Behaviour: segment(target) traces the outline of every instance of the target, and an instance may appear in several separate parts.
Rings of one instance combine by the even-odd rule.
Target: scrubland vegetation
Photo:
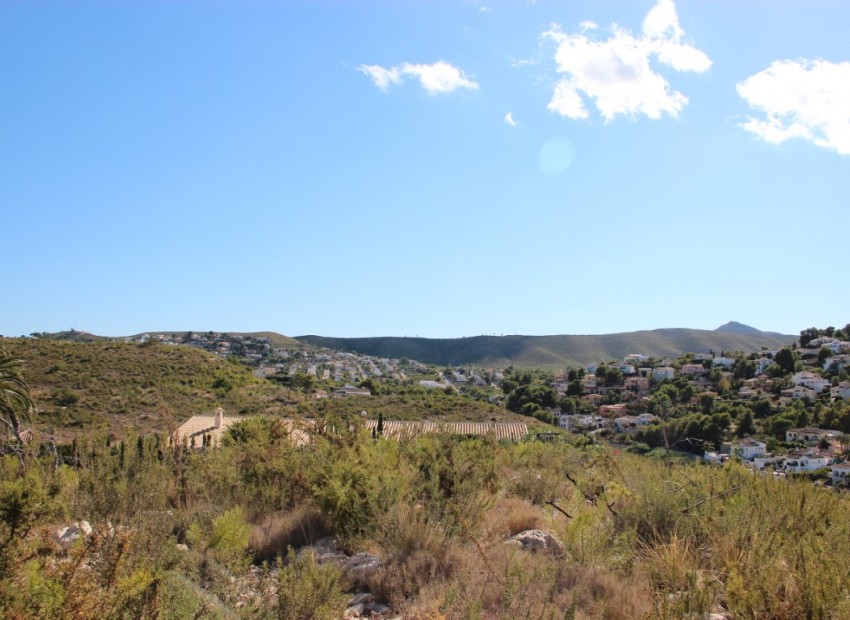
[[[316,435],[308,448],[293,447],[282,424],[258,420],[243,423],[222,448],[190,452],[155,435],[109,444],[105,435],[90,435],[56,454],[5,456],[0,465],[0,617],[13,618],[340,618],[351,592],[368,591],[404,618],[707,618],[711,611],[737,618],[850,618],[850,502],[847,496],[806,483],[766,478],[729,463],[721,469],[695,465],[669,465],[590,443],[581,445],[565,439],[502,444],[485,439],[432,435],[400,443],[366,436],[360,430]],[[365,577],[346,575],[332,562],[318,563],[306,547],[327,536],[335,537],[343,551],[376,554],[383,566]],[[534,527],[548,531],[564,544],[552,552],[529,553],[505,542],[509,536]],[[63,550],[53,536],[60,526],[86,519],[95,530]],[[343,418],[319,427],[348,429]]]

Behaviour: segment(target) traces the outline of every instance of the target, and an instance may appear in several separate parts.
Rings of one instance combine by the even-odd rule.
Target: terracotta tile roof
[[[222,416],[220,428],[215,428],[215,416],[209,415],[197,415],[192,417],[177,429],[173,436],[174,440],[181,443],[185,441],[190,447],[202,447],[204,440],[204,436],[208,436],[210,445],[215,446],[219,445],[222,437],[232,425],[252,418],[248,417],[228,417]],[[300,421],[288,418],[278,420],[286,426],[292,441],[297,445],[302,446],[310,443],[310,434],[315,426],[312,420]]]
[[[461,435],[477,435],[482,436],[491,435],[500,440],[520,440],[528,434],[527,425],[523,423],[463,422],[446,422],[440,423],[429,421],[384,421],[382,437],[399,440],[427,433],[445,433]],[[377,420],[369,420],[365,422],[365,426],[370,432],[377,429]]]
[[[410,438],[428,433],[444,433],[460,435],[492,436],[498,440],[519,441],[528,434],[528,427],[525,423],[463,422],[403,421],[384,421],[383,437],[396,440]],[[215,416],[207,415],[195,415],[188,420],[176,430],[172,438],[178,442],[185,442],[188,446],[199,448],[204,445],[204,437],[208,437],[208,445],[218,446],[227,429],[235,423],[252,418],[246,417],[231,417],[221,416],[221,427],[215,428]],[[300,446],[308,445],[315,430],[315,420],[277,419],[285,425],[294,444]],[[363,425],[370,433],[377,428],[377,420],[366,420]]]

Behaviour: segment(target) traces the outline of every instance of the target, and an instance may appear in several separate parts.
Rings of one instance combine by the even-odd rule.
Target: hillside
[[[796,340],[796,336],[762,332],[721,329],[717,330],[702,330],[674,328],[600,335],[506,336],[480,336],[456,339],[403,338],[399,337],[355,338],[329,338],[318,336],[300,336],[297,340],[318,346],[380,357],[416,359],[421,362],[445,365],[474,364],[505,367],[510,365],[553,368],[619,359],[630,353],[640,353],[656,357],[674,357],[687,352],[728,351],[750,352],[787,345]]]
[[[154,344],[144,345],[113,342],[75,342],[45,339],[1,339],[0,345],[24,361],[26,378],[39,411],[41,426],[63,430],[59,436],[67,436],[69,431],[95,421],[104,421],[112,433],[121,436],[131,427],[143,432],[163,430],[197,413],[208,413],[219,405],[229,413],[255,414],[275,411],[286,398],[286,390],[267,381],[255,378],[247,366],[226,361],[218,356],[195,348]]]
[[[38,427],[54,431],[65,441],[84,425],[104,423],[112,434],[121,438],[131,428],[140,433],[168,430],[194,414],[210,413],[219,405],[229,414],[255,414],[294,415],[299,392],[254,376],[248,367],[194,347],[148,343],[86,342],[23,338],[19,339],[0,339],[0,346],[24,361],[24,373],[39,411]],[[533,421],[482,402],[438,391],[421,394],[384,395],[361,399],[324,400],[298,404],[299,412],[308,416],[318,413],[359,413],[365,409],[373,419],[380,413],[384,418],[405,420],[436,419],[448,421]]]
[[[274,347],[288,349],[296,349],[304,346],[302,343],[295,339],[275,332],[267,331],[261,332],[224,332],[230,336],[240,336],[244,338],[267,338]],[[149,331],[144,333],[154,337],[159,335],[171,338],[178,339],[188,332],[182,331]],[[130,337],[137,340],[143,334],[137,334]],[[204,333],[196,331],[193,333]]]

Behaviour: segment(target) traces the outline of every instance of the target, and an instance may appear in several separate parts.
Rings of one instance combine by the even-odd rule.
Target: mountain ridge
[[[739,324],[746,329],[734,328],[710,330],[700,330],[685,328],[665,328],[597,335],[501,336],[478,336],[450,339],[438,339],[402,337],[336,338],[313,335],[297,336],[296,340],[316,346],[380,357],[416,359],[421,362],[445,365],[475,364],[493,366],[517,365],[522,366],[559,367],[620,359],[630,353],[640,353],[658,358],[675,357],[689,352],[728,351],[739,351],[747,353],[789,345],[797,340],[798,336],[765,332]]]

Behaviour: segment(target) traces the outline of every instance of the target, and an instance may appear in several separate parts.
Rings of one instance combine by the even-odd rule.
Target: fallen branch
[[[573,518],[572,516],[561,508],[553,501],[546,501],[546,505],[547,504],[551,506],[560,512],[567,517],[571,519]]]

